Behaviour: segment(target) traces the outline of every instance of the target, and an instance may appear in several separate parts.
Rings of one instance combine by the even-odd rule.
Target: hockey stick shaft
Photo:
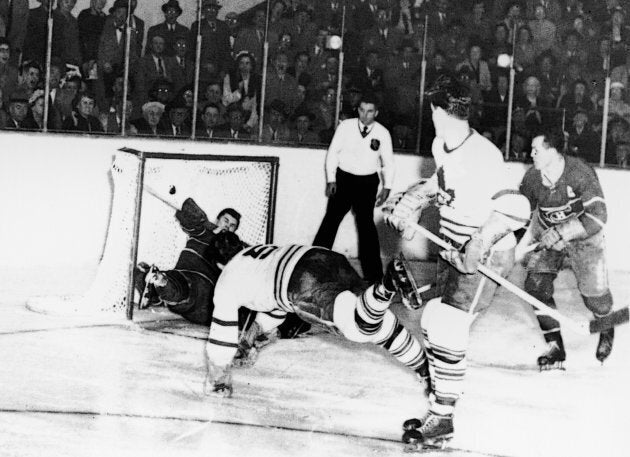
[[[529,294],[484,265],[478,264],[478,271],[482,274],[519,297],[540,311],[559,321],[562,324],[570,328],[577,333],[584,335],[590,334],[589,324],[583,323],[579,323],[565,316]],[[439,246],[445,249],[450,250],[454,249],[451,245],[427,229],[415,223],[408,222],[408,225]]]
[[[182,209],[178,207],[172,202],[163,197],[160,193],[150,186],[146,184],[144,186],[144,190],[145,190],[151,195],[165,204],[176,211],[178,211]]]

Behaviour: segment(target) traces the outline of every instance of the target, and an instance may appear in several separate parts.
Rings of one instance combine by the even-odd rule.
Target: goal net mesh
[[[223,208],[231,207],[242,215],[237,233],[247,244],[259,244],[271,242],[275,171],[275,159],[252,157],[147,154],[144,167],[137,253],[137,261],[155,265],[162,270],[173,268],[188,239],[175,217],[175,208],[180,208],[185,198],[193,198],[212,222]],[[113,198],[105,248],[93,283],[83,296],[51,297],[37,297],[28,301],[27,307],[38,312],[81,315],[110,314],[124,316],[128,309],[127,298],[131,283],[132,254],[135,242],[134,221],[137,208],[136,199],[141,161],[134,153],[117,152],[111,170],[113,186]]]

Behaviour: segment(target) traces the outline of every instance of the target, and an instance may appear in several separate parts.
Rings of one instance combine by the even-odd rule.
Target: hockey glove
[[[559,251],[564,250],[565,244],[557,229],[555,227],[551,227],[543,232],[540,237],[540,242],[539,246],[543,249],[550,249]]]
[[[472,274],[476,272],[478,264],[484,263],[490,251],[484,246],[484,243],[480,236],[474,234],[466,245],[463,252],[458,251],[454,249],[441,251],[440,253],[441,257],[462,273],[467,274]]]
[[[196,203],[192,198],[187,198],[184,202],[181,210],[176,211],[175,216],[180,223],[183,229],[189,231],[202,229],[203,227],[208,221],[207,215]]]
[[[232,379],[230,368],[230,365],[224,366],[219,366],[208,360],[208,370],[204,385],[204,393],[207,395],[222,397],[231,397],[233,392]]]

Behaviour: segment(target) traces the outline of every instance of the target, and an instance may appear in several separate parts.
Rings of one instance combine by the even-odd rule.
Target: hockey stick
[[[599,333],[614,326],[628,322],[630,315],[628,307],[615,311],[606,316],[586,322],[577,322],[554,309],[537,299],[484,265],[478,264],[478,271],[501,286],[505,288],[548,316],[552,317],[564,325],[570,328],[578,334],[587,335],[594,333]],[[407,225],[441,247],[448,250],[454,249],[451,245],[427,229],[408,220]]]

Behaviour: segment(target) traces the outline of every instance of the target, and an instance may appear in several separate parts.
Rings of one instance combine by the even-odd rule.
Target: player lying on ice
[[[420,343],[399,321],[389,309],[392,299],[397,291],[407,299],[410,307],[416,307],[414,284],[402,258],[396,258],[390,262],[382,279],[366,288],[365,283],[343,255],[321,247],[294,245],[281,246],[261,245],[243,248],[237,235],[225,232],[214,237],[209,248],[219,264],[225,265],[215,288],[214,299],[215,307],[206,349],[208,371],[205,386],[205,393],[229,397],[233,390],[231,375],[232,362],[239,346],[237,320],[238,310],[241,306],[257,311],[256,324],[263,334],[280,325],[288,313],[294,313],[307,322],[321,326],[352,341],[362,343],[370,342],[386,349],[402,363],[414,371],[426,386],[428,373],[426,359]]]
[[[145,296],[146,305],[165,304],[170,311],[183,317],[193,323],[201,325],[210,325],[212,317],[214,288],[221,271],[214,262],[207,258],[207,247],[215,235],[223,231],[234,232],[238,229],[241,215],[232,208],[226,208],[218,213],[215,223],[210,222],[206,213],[190,197],[184,201],[181,209],[174,214],[182,229],[189,237],[185,246],[172,270],[160,271],[141,262],[136,269],[136,289]],[[246,316],[242,316],[242,325]]]

